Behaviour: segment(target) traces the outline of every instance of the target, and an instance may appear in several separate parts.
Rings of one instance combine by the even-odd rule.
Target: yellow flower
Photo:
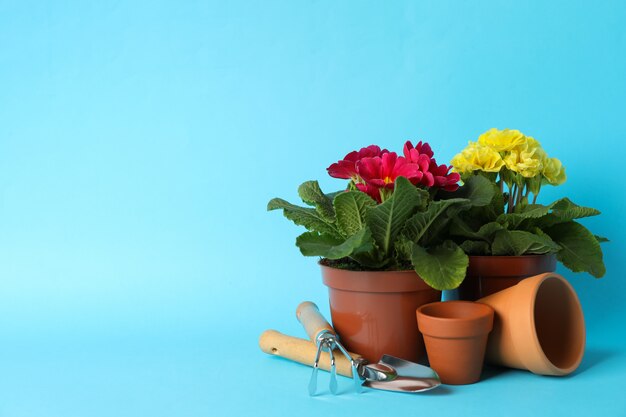
[[[493,128],[479,136],[478,142],[482,145],[487,146],[498,152],[502,152],[511,150],[524,144],[525,142],[525,136],[518,130],[506,129],[500,130]]]
[[[532,152],[535,157],[542,160],[542,162],[548,159],[547,155],[540,143],[540,142],[532,137],[528,136],[525,139],[524,144],[519,147],[527,152]]]
[[[548,159],[547,155],[539,142],[535,139],[529,136],[524,136],[523,141],[504,154],[503,159],[508,169],[521,175],[526,178],[531,178],[541,174],[545,164]]]
[[[504,163],[499,153],[488,146],[484,146],[476,142],[469,142],[468,146],[458,154],[451,160],[451,164],[454,168],[455,171],[461,174],[466,174],[478,170],[486,172],[499,172]]]
[[[525,149],[513,149],[504,157],[504,161],[508,169],[521,175],[526,178],[531,178],[541,173],[543,168],[543,159],[542,150],[539,148],[531,148],[531,150]]]
[[[550,184],[554,185],[558,185],[562,184],[566,181],[566,177],[565,168],[562,164],[560,160],[556,158],[547,158],[547,160],[545,161],[542,173],[546,181]]]

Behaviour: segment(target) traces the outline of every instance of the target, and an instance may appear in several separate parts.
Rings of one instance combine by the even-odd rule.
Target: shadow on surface
[[[454,390],[450,387],[445,385],[441,385],[431,390],[426,391],[417,393],[412,393],[414,394],[426,396],[438,396],[452,394]]]
[[[510,372],[512,370],[509,368],[492,365],[485,364],[481,376],[481,381],[485,381],[492,378],[497,377],[503,374]]]
[[[587,349],[584,354],[583,359],[578,369],[569,376],[574,376],[586,372],[591,369],[600,364],[607,361],[612,357],[616,356],[617,352],[612,350],[600,349]]]

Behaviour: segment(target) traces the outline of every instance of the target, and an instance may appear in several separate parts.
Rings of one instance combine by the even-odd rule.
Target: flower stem
[[[507,210],[507,213],[511,213],[513,211],[513,207],[514,197],[516,195],[517,189],[517,184],[513,184],[509,189],[509,198]]]
[[[534,194],[532,202],[532,204],[536,204],[536,202],[539,192],[535,193],[537,194]]]

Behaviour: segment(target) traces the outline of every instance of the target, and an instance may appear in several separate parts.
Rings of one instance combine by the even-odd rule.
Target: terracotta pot
[[[383,354],[388,354],[412,361],[418,361],[425,353],[422,338],[415,323],[415,311],[418,306],[441,300],[441,292],[430,287],[413,271],[352,271],[334,268],[321,265],[324,284],[329,287],[330,307],[333,326],[347,349],[363,356],[369,361],[377,362]]]
[[[556,257],[553,253],[544,255],[502,256],[469,256],[469,264],[464,281],[459,288],[459,299],[464,300],[474,301],[515,285],[525,278],[547,272],[554,272],[556,268]]]
[[[552,273],[545,273],[521,281],[519,284],[479,300],[479,302],[491,306],[495,311],[494,329],[489,340],[487,351],[487,362],[519,369],[525,369],[537,374],[548,375],[566,375],[574,371],[579,365],[583,356],[585,345],[585,327],[583,313],[577,295],[569,283],[560,275]]]
[[[429,304],[417,309],[416,313],[419,329],[423,334],[430,365],[439,375],[443,383],[457,385],[474,383],[479,381],[483,365],[488,335],[492,328],[494,313],[493,309],[486,305],[467,301],[449,301]]]

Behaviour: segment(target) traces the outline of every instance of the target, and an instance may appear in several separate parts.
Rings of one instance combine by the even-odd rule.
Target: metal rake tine
[[[332,394],[336,395],[338,390],[337,387],[336,369],[334,353],[333,352],[332,346],[329,346],[330,364],[330,379],[329,388]]]
[[[350,354],[344,346],[340,343],[336,341],[336,345],[344,356],[349,360],[351,364],[353,381],[355,386],[355,390],[358,394],[362,393],[362,382],[358,373],[357,366],[357,362],[352,358]]]
[[[355,390],[357,394],[361,394],[363,391],[361,383],[362,382],[358,374],[356,361],[351,359],[351,363],[353,379],[355,387]]]
[[[317,386],[317,376],[319,368],[319,361],[321,353],[322,347],[322,343],[317,343],[317,349],[312,372],[308,388],[310,396],[314,396],[316,392]]]

